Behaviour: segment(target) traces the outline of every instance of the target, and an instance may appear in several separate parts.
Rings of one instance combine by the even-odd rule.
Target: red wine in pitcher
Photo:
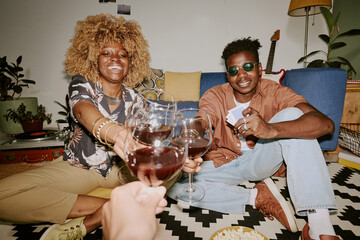
[[[159,140],[161,141],[167,138],[170,134],[172,130],[172,127],[167,125],[161,125],[160,127],[156,128],[151,128],[149,124],[140,127],[136,127],[135,131],[133,126],[132,129],[136,138],[143,143],[147,144],[151,144],[154,140]]]
[[[129,169],[137,176],[139,180],[143,181],[144,178],[152,186],[157,186],[156,182],[160,181],[165,181],[171,178],[177,174],[182,168],[185,161],[185,156],[184,152],[172,147],[146,147],[134,151],[127,155],[128,165]]]
[[[182,137],[176,137],[171,140],[172,145],[183,146],[187,143],[188,145],[188,156],[194,158],[200,156],[206,152],[208,148],[209,144],[209,140],[207,139],[202,138]]]

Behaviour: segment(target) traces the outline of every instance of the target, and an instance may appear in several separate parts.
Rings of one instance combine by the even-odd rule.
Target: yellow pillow
[[[182,73],[180,72],[173,72],[165,71],[165,86],[164,90],[173,95],[177,101],[199,101],[200,95],[200,89],[201,71],[197,72]]]
[[[112,189],[107,188],[103,188],[99,187],[100,188],[97,188],[87,194],[88,195],[98,197],[111,199],[110,198],[111,195]]]

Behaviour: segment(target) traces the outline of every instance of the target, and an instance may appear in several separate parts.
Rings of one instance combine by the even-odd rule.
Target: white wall
[[[207,72],[224,71],[221,53],[226,44],[237,38],[248,37],[258,38],[263,46],[260,50],[260,59],[265,69],[270,46],[270,38],[276,29],[280,29],[280,39],[277,43],[276,47],[273,70],[301,68],[302,64],[296,62],[303,54],[305,17],[288,17],[287,12],[290,0],[147,0],[119,0],[115,3],[100,3],[96,0],[0,0],[0,56],[8,56],[8,60],[15,61],[18,55],[22,55],[26,78],[37,80],[37,84],[26,90],[22,96],[37,96],[40,103],[45,105],[48,111],[53,113],[53,126],[55,126],[55,120],[61,117],[56,113],[61,109],[54,101],[64,102],[69,78],[64,71],[63,62],[65,53],[70,45],[69,41],[73,36],[76,22],[90,15],[101,13],[109,13],[117,16],[117,4],[131,5],[131,15],[122,15],[128,19],[135,19],[140,23],[144,34],[149,43],[152,60],[150,67],[179,72],[200,71]],[[326,27],[321,15],[310,17],[308,52],[323,48],[324,44],[318,39],[318,34],[327,32]],[[314,18],[315,23],[313,27],[312,24]]]

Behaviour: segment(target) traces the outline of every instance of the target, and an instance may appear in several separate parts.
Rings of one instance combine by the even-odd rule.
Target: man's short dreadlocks
[[[256,62],[260,62],[259,61],[258,49],[261,47],[260,43],[258,39],[252,40],[249,36],[248,38],[244,38],[242,39],[236,40],[228,44],[224,49],[222,54],[222,58],[225,60],[225,64],[226,64],[229,57],[234,54],[245,51],[249,51],[250,52],[254,55]]]

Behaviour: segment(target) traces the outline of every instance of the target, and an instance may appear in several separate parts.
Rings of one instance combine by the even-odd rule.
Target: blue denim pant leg
[[[306,210],[322,208],[327,208],[331,212],[337,208],[336,206],[335,197],[330,177],[323,154],[317,140],[315,139],[281,139],[277,141],[281,148],[283,158],[287,166],[287,181],[290,197],[294,205],[297,214],[303,216],[307,214]],[[302,112],[296,108],[290,108],[283,111],[288,112],[301,112],[298,114],[302,115]],[[275,115],[271,121],[279,122],[279,116]],[[280,118],[284,119],[281,115]]]
[[[335,198],[329,174],[324,157],[319,144],[316,139],[294,139],[259,140],[257,146],[262,154],[257,155],[258,151],[254,152],[254,156],[250,162],[245,166],[246,172],[253,171],[249,173],[249,178],[263,174],[266,174],[264,170],[257,170],[260,165],[263,169],[267,164],[270,168],[279,163],[279,157],[283,159],[287,166],[287,183],[291,199],[295,208],[296,213],[303,216],[307,214],[305,210],[321,208],[326,208],[332,211],[336,208]],[[295,119],[303,115],[302,111],[296,108],[287,108],[274,116],[269,122],[279,122]],[[268,149],[272,147],[277,150]],[[263,162],[265,158],[267,162]]]
[[[194,181],[205,188],[205,197],[201,202],[192,204],[191,205],[221,212],[232,213],[243,213],[245,210],[245,205],[249,203],[250,190],[236,185],[248,180],[255,181],[264,179],[274,174],[285,160],[287,165],[288,185],[289,191],[297,213],[303,215],[303,210],[321,208],[335,208],[335,200],[324,158],[318,143],[316,140],[293,139],[269,139],[271,140],[260,139],[253,150],[247,151],[236,159],[215,169],[212,161],[207,161],[202,164],[202,170],[194,175]],[[278,113],[272,118],[270,122],[278,122],[295,119],[303,114],[298,108],[288,108]],[[180,183],[187,183],[188,179],[186,178],[175,184],[167,193],[169,197],[176,199],[176,193],[180,187],[185,187]]]
[[[202,170],[198,173],[194,173],[194,183],[203,187],[205,191],[205,196],[200,202],[188,204],[189,205],[225,213],[245,213],[245,203],[249,203],[250,190],[236,185],[247,180],[239,174],[238,167],[237,167],[240,160],[236,159],[231,162],[215,168],[212,161],[206,161],[201,164]],[[188,181],[188,177],[186,177],[174,184],[167,192],[167,196],[176,200],[177,200],[177,194],[181,188],[186,188]]]

